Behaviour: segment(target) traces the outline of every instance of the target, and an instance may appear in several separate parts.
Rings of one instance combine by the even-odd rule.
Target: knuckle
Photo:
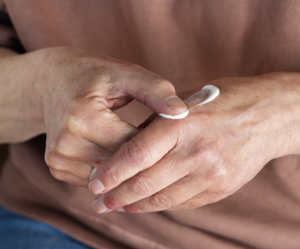
[[[69,46],[59,46],[61,47],[56,47],[56,48],[60,54],[63,52],[74,53],[72,52],[78,53],[80,53],[78,52],[82,53],[84,52],[76,48]]]
[[[222,166],[215,166],[217,167],[212,167],[209,171],[209,178],[212,179],[220,181],[226,180],[228,175],[228,173],[227,169]]]
[[[98,113],[99,117],[101,117],[102,120],[112,121],[116,121],[117,116],[108,108],[103,108],[99,109]],[[106,127],[109,128],[111,127]]]
[[[231,168],[230,164],[226,163],[217,155],[215,155],[215,151],[211,151],[209,152],[208,152],[203,161],[204,162],[203,166],[206,168],[204,168],[205,172],[205,176],[208,180],[212,180],[223,181],[227,179],[230,173],[230,168]]]
[[[89,130],[90,125],[88,124],[87,123],[83,117],[78,117],[74,115],[68,115],[65,120],[65,127],[66,131],[72,134],[77,135],[86,134]]]
[[[144,148],[140,145],[144,143],[138,141],[136,138],[132,138],[134,139],[131,139],[126,148],[126,154],[125,152],[126,158],[125,160],[131,165],[135,165],[139,167],[141,166],[145,166],[151,159],[151,156],[147,148]]]
[[[161,90],[165,89],[169,89],[175,91],[175,89],[172,83],[165,79],[161,78],[160,78],[156,80],[156,85],[155,87],[160,90],[161,88]]]
[[[122,64],[122,66],[126,67],[127,70],[133,72],[144,72],[145,70],[146,69],[141,66],[137,64],[131,63],[124,63],[126,64]]]
[[[224,198],[224,195],[223,195],[219,193],[209,193],[208,198],[207,197],[206,203],[203,204],[208,204],[215,203]]]
[[[57,170],[53,168],[49,168],[51,174],[55,179],[63,181],[65,180],[64,174],[65,176],[65,174],[59,170]]]
[[[54,152],[52,151],[50,152],[46,152],[45,155],[45,161],[48,166],[51,167],[56,164],[56,160],[55,157],[56,157]]]
[[[57,155],[53,152],[50,152],[45,154],[45,161],[48,166],[49,167],[57,170],[61,170],[62,169],[61,165],[60,160]]]
[[[236,182],[230,181],[226,181],[223,185],[220,191],[219,190],[219,194],[222,196],[224,195],[226,196],[234,193],[238,188],[238,186]]]
[[[70,158],[74,155],[73,154],[71,150],[71,146],[69,146],[69,148],[64,144],[65,142],[61,140],[58,140],[54,145],[53,143],[52,150],[55,154]],[[54,158],[52,155],[52,160],[54,160]]]
[[[214,198],[220,198],[225,197],[234,193],[239,187],[238,181],[234,180],[233,181],[230,177],[229,179],[218,181],[218,180],[211,186],[209,191],[211,196]]]
[[[142,175],[138,175],[131,180],[129,187],[133,194],[137,196],[147,196],[153,193],[154,187],[154,183],[153,179],[150,178]]]
[[[69,133],[68,132],[64,132],[50,144],[49,149],[52,158],[53,154],[58,157],[61,157],[73,159],[75,160],[79,159],[78,154],[76,151],[77,149],[77,138],[73,136]]]
[[[163,195],[159,194],[155,194],[152,199],[153,205],[161,209],[166,209],[171,207],[175,205],[176,205],[176,201],[175,197],[171,195],[167,195],[165,194]]]
[[[50,149],[53,152],[50,154],[53,154],[65,156],[69,156],[72,154],[68,151],[70,150],[67,148],[71,146],[68,146],[68,142],[64,135],[62,135],[53,142]]]
[[[73,58],[79,56],[81,56],[85,54],[85,52],[81,50],[68,46],[61,46],[57,47],[49,48],[47,51],[51,53],[50,55],[58,65],[61,65],[64,61],[68,61],[70,59],[68,58]]]

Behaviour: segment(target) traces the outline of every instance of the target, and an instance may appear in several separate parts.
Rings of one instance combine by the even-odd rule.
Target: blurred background
[[[4,162],[8,155],[8,146],[6,145],[0,145],[0,171],[1,173],[2,166]]]

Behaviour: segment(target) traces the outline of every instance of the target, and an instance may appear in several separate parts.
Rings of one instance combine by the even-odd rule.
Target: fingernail
[[[89,184],[89,186],[88,186],[91,192],[96,195],[97,194],[98,194],[102,193],[105,189],[104,185],[103,185],[99,179],[94,179],[96,180],[92,180]]]
[[[94,210],[98,213],[102,213],[108,210],[108,209],[104,204],[101,199],[97,199],[93,202],[92,206],[93,205]]]
[[[179,97],[175,96],[171,96],[167,98],[166,97],[165,102],[170,108],[183,109],[184,112],[185,110],[186,112],[187,108],[185,104]]]
[[[114,210],[120,212],[125,212],[124,208],[122,207],[118,208]]]

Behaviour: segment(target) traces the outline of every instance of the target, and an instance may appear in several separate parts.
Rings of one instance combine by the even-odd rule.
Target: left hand
[[[273,73],[257,77],[237,78],[227,78],[214,81],[210,83],[219,87],[221,94],[215,100],[205,105],[195,107],[185,119],[175,120],[157,118],[148,126],[136,136],[122,146],[107,163],[96,172],[92,179],[101,181],[106,188],[93,204],[96,211],[100,213],[111,209],[133,213],[140,212],[151,212],[165,210],[177,210],[194,208],[218,201],[235,192],[254,177],[270,159],[300,152],[300,126],[299,122],[300,106],[300,86],[298,82],[300,78],[298,73]],[[201,90],[201,87],[189,92],[185,95]]]

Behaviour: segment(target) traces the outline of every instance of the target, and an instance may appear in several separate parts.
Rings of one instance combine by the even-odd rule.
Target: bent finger
[[[208,183],[204,182],[200,185],[199,180],[196,176],[186,176],[164,189],[150,196],[132,204],[123,206],[123,207],[117,210],[118,211],[126,212],[130,213],[151,212],[155,212],[165,210],[171,208],[180,204],[188,200],[202,192],[204,192],[208,187]]]
[[[96,172],[92,178],[95,188],[90,190],[95,194],[106,192],[121,184],[121,183],[142,171],[150,167],[163,158],[176,144],[178,135],[177,131],[172,124],[174,120],[158,120],[152,123],[146,128],[124,145]],[[96,188],[97,184],[102,186],[102,188]]]
[[[102,103],[98,101],[87,101],[87,100],[81,104],[80,109],[76,114],[68,116],[65,122],[66,124],[66,134],[72,136],[72,140],[75,142],[81,138],[83,138],[104,148],[112,152],[117,151],[122,144],[129,140],[139,132],[137,128],[130,124],[124,121],[117,115],[108,108]]]
[[[140,102],[148,106],[152,110],[157,113],[162,113],[170,115],[177,115],[187,111],[187,108],[185,104],[176,94],[173,84],[157,75],[139,66],[135,66],[135,70],[128,79],[124,81],[125,92]]]
[[[80,162],[75,162],[75,161],[64,158],[59,159],[57,156],[56,158],[51,160],[51,162],[48,161],[47,164],[49,167],[50,168],[57,171],[61,171],[66,173],[71,174],[80,178],[87,179],[88,179],[89,176],[93,168],[95,168],[90,165]]]
[[[180,163],[180,160],[173,160],[174,156],[172,153],[168,155],[168,157],[163,159],[159,162],[153,166],[141,172],[124,182],[120,185],[107,193],[101,195],[101,200],[107,208],[111,209],[115,209],[128,204],[135,203],[164,189],[180,179],[186,176],[190,171],[188,165],[184,166],[184,162]]]
[[[45,160],[47,165],[58,170],[65,171],[78,176],[84,178],[89,174],[91,167],[99,168],[114,154],[98,145],[90,142],[84,139],[75,137],[72,134],[64,133],[59,139],[56,143],[51,146],[47,146],[45,154]]]
[[[84,179],[80,177],[72,175],[72,174],[62,171],[54,169],[55,168],[49,168],[50,170],[51,175],[58,180],[62,181],[75,185],[80,186],[86,188],[87,188],[89,183],[88,179]]]

